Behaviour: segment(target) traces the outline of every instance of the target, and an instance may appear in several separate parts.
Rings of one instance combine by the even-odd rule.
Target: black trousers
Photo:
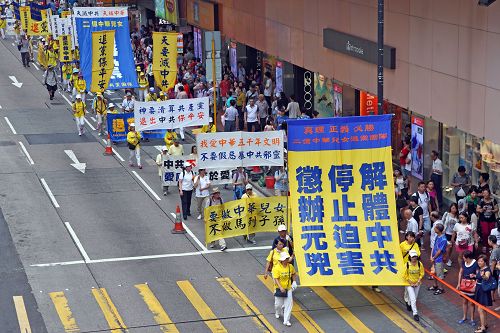
[[[29,53],[27,52],[21,52],[21,54],[22,62],[25,67],[29,66]]]
[[[242,109],[242,107],[238,107],[237,105],[238,115],[238,123],[239,131],[243,131],[244,129],[244,113]]]
[[[187,219],[187,216],[191,214],[190,210],[191,206],[192,192],[194,191],[184,191],[183,189],[183,195],[181,195],[182,211],[184,219]]]

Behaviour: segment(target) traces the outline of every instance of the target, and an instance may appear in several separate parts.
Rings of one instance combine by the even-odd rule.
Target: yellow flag
[[[31,20],[31,16],[30,7],[28,6],[21,6],[19,7],[21,23],[22,30],[26,30],[25,31],[29,30],[29,21]]]
[[[47,10],[42,10],[41,13],[41,21],[32,20],[30,16],[28,22],[28,35],[33,36],[43,36],[50,35],[48,19]],[[22,19],[22,14],[21,17]]]
[[[60,47],[59,56],[59,61],[62,62],[69,62],[73,61],[73,55],[71,51],[71,39],[72,41],[71,35],[60,35],[58,38]]]
[[[110,30],[106,31],[96,31],[92,32],[92,69],[91,92],[103,92],[107,89],[112,73],[114,67],[113,50],[114,46],[115,30]]]
[[[46,9],[41,11],[41,29],[42,27],[41,35],[51,35],[49,21],[49,13],[50,9]]]
[[[162,91],[166,92],[170,88],[174,88],[177,72],[177,33],[173,32],[153,32],[153,45],[156,45],[153,49],[153,59],[152,68],[155,81]]]

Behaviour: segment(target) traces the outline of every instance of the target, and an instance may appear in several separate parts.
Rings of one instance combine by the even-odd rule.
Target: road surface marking
[[[13,296],[13,299],[20,329],[20,333],[32,333],[28,317],[23,298],[22,296]]]
[[[134,286],[138,289],[141,296],[151,312],[153,313],[155,321],[160,327],[163,333],[180,333],[168,315],[163,308],[161,304],[151,290],[147,284],[138,284]]]
[[[39,70],[38,66],[34,63],[33,62],[33,66],[38,70]]]
[[[156,150],[157,149],[159,152],[163,152],[162,151],[163,146],[157,145],[154,146]]]
[[[182,257],[202,255],[209,254],[218,254],[223,255],[224,253],[219,250],[209,250],[205,251],[200,251],[180,253],[176,253],[153,255],[142,256],[128,257],[123,257],[100,259],[94,259],[89,261],[88,264],[92,264],[112,262],[132,261],[158,259],[176,257]],[[49,267],[66,265],[70,265],[85,264],[85,261],[81,260],[76,261],[58,262],[51,263],[35,264],[30,265],[30,267]],[[223,252],[240,252],[249,251],[266,250],[270,250],[272,246],[263,246],[259,247],[252,247],[236,248],[228,249]]]
[[[96,118],[92,116],[91,115],[91,119],[95,122],[97,122]]]
[[[6,122],[10,128],[13,134],[17,134],[17,133],[12,124],[8,118],[9,117],[4,117],[4,118]]]
[[[49,187],[44,178],[41,178],[40,180],[45,190],[49,196],[53,204],[56,208],[58,208],[60,207],[55,197]]]
[[[92,293],[101,309],[108,324],[113,333],[127,332],[127,328],[117,310],[115,306],[109,296],[105,288],[101,288],[97,289],[92,289]]]
[[[84,116],[84,120],[91,129],[95,131],[96,129]]]
[[[205,302],[194,288],[190,282],[186,280],[187,281],[177,281],[177,284],[182,291],[193,306],[195,308],[210,330],[215,333],[222,333],[227,332],[226,328],[222,324],[217,318],[210,308]]]
[[[293,302],[292,314],[302,325],[307,332],[312,333],[324,333],[324,330],[315,322],[313,318],[308,315],[297,302]],[[265,280],[263,275],[257,275],[258,278],[273,294],[275,290],[273,281],[271,276],[266,279]]]
[[[372,291],[367,289],[367,287],[352,287],[362,295],[372,304],[384,315],[390,320],[404,332],[415,333],[420,332],[413,324],[402,317],[394,310],[379,297],[379,295]]]
[[[119,153],[113,148],[112,149],[112,150],[119,160],[123,162],[125,161]],[[102,139],[102,140],[106,145],[107,143],[106,139]]]
[[[78,237],[71,226],[69,222],[64,222],[64,223],[77,247],[80,252],[86,263],[90,262],[91,260],[85,250]]]
[[[59,91],[60,95],[64,98],[69,105],[72,106],[72,104],[69,100],[63,93]]]
[[[243,310],[247,315],[252,316],[252,319],[257,326],[260,332],[266,332],[279,333],[264,316],[260,311],[240,289],[228,278],[217,278],[217,280],[221,285],[238,304]]]
[[[64,293],[65,292],[59,291],[61,292],[54,292],[48,293],[53,303],[57,313],[64,328],[65,332],[69,333],[76,332],[81,332],[77,324]]]
[[[312,287],[311,289],[331,308],[336,312],[351,328],[357,332],[373,332],[348,309],[332,294],[324,287]]]
[[[194,234],[186,225],[187,224],[182,223],[184,228],[188,234],[189,234],[202,250],[203,251],[208,251],[208,250],[205,246]],[[171,213],[172,217],[173,215],[174,220],[176,219],[176,215],[175,213]]]
[[[12,43],[12,46],[16,46],[15,43]]]
[[[23,143],[20,140],[19,143],[21,147],[21,148],[26,156],[28,160],[31,165],[34,165],[34,162],[27,150]]]
[[[412,318],[400,308],[395,304],[388,298],[383,293],[379,293],[378,296],[392,308],[408,321],[411,322],[413,322],[413,318]],[[421,332],[424,333],[428,332],[426,329],[420,326],[415,326],[416,329]]]
[[[161,199],[153,190],[144,180],[143,178],[139,176],[137,172],[134,169],[132,172],[138,179],[147,189],[158,201],[161,201]]]

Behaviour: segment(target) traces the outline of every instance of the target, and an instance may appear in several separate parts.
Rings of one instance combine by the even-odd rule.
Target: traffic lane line
[[[30,324],[27,313],[23,297],[21,296],[13,296],[13,300],[14,304],[21,333],[32,333],[31,329]]]
[[[135,170],[132,170],[132,172],[136,177],[146,188],[158,201],[161,201],[161,199],[154,191],[144,180]]]
[[[27,150],[23,143],[20,140],[19,143],[22,150],[26,156],[30,164],[33,165],[35,164],[33,160]]]
[[[324,330],[315,322],[313,318],[309,316],[305,310],[296,302],[293,302],[292,315],[295,317],[308,333],[324,333]],[[257,275],[258,279],[266,286],[268,290],[274,293],[274,285],[272,277],[269,276],[267,279],[264,279],[264,275]]]
[[[84,248],[78,237],[75,232],[71,226],[69,222],[64,222],[65,225],[70,235],[77,247],[80,252],[86,263],[90,262],[91,260]]]
[[[373,332],[348,309],[332,294],[324,287],[312,287],[311,289],[332,309],[354,330],[357,332]]]
[[[186,225],[186,224],[182,222],[184,228],[188,234],[198,245],[202,250],[203,251],[208,251],[208,250],[205,246],[194,234]],[[172,217],[173,216],[175,222],[176,216],[176,214],[175,213],[171,213]],[[182,219],[180,220],[182,221]]]
[[[121,162],[125,162],[125,161],[122,157],[115,149],[115,148],[112,147],[112,150],[116,156]],[[106,145],[107,143],[106,139],[102,139],[102,140]]]
[[[84,117],[84,120],[90,128],[94,131],[97,129]]]
[[[138,289],[139,293],[150,310],[153,314],[155,322],[159,325],[163,333],[180,333],[170,318],[157,298],[151,290],[147,284],[138,284],[134,287]]]
[[[278,332],[264,316],[261,312],[239,288],[228,278],[217,278],[217,280],[221,285],[238,304],[247,315],[252,317],[252,319],[260,331],[263,333],[267,332],[278,333]]]
[[[199,251],[179,253],[174,253],[154,255],[141,256],[129,257],[122,257],[99,259],[91,259],[87,264],[93,264],[113,262],[133,261],[144,260],[150,260],[166,258],[185,257],[203,255],[211,254],[226,255],[227,253],[236,252],[254,251],[265,250],[270,250],[272,246],[259,246],[261,247],[256,247],[236,248],[228,249],[223,252],[219,250],[215,250]],[[33,264],[29,267],[51,267],[65,265],[72,265],[85,264],[85,261],[81,260],[75,260],[77,261],[57,262],[51,263]]]
[[[108,294],[105,288],[101,288],[97,289],[92,289],[92,293],[102,312],[107,322],[109,327],[113,333],[124,333],[128,332],[125,324]]]
[[[53,303],[60,320],[66,333],[70,333],[75,332],[81,332],[78,326],[71,310],[68,304],[68,301],[65,296],[64,292],[60,291],[61,292],[54,292],[48,293]]]
[[[8,117],[5,116],[4,118],[6,122],[10,128],[13,134],[17,134],[17,133],[12,124],[8,118]]]
[[[204,322],[213,333],[223,333],[228,331],[217,318],[216,316],[210,308],[194,288],[190,282],[186,280],[187,281],[177,281],[177,284],[181,290],[204,321]]]
[[[60,207],[55,197],[49,187],[44,178],[40,178],[40,180],[46,192],[51,200],[53,204],[56,208],[60,208]]]

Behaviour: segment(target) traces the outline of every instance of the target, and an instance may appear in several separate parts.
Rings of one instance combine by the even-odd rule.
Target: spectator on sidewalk
[[[260,94],[256,103],[255,103],[258,109],[259,120],[260,124],[260,131],[264,131],[264,129],[266,125],[266,121],[269,114],[268,112],[269,108],[269,106],[264,98],[264,94]]]
[[[453,230],[452,243],[456,244],[455,245],[455,249],[458,254],[458,261],[461,266],[463,259],[463,255],[466,250],[472,252],[474,243],[473,236],[474,230],[472,226],[469,222],[469,219],[467,213],[459,213],[459,223],[456,223]]]
[[[439,203],[437,199],[437,190],[436,190],[434,182],[432,180],[428,180],[426,184],[426,188],[427,192],[429,195],[429,202],[430,210],[433,211],[439,211],[440,207]]]
[[[282,166],[275,172],[274,176],[275,180],[274,188],[276,197],[277,196],[287,196],[288,194],[288,176],[286,168],[286,166]]]
[[[236,102],[237,101],[233,99],[230,103],[231,103],[230,107],[226,108],[225,112],[222,117],[224,118],[224,130],[225,132],[229,132],[236,131],[236,119],[238,115],[238,112],[235,107]]]
[[[410,146],[411,142],[410,138],[405,138],[404,143],[399,155],[400,161],[400,167],[402,171],[404,177],[408,177],[411,173],[411,150]]]
[[[433,160],[432,165],[432,173],[430,178],[434,183],[437,194],[437,198],[439,206],[440,205],[442,205],[442,179],[443,171],[442,162],[439,158],[439,154],[437,151],[433,150],[431,153],[431,159]]]
[[[487,260],[487,256],[483,254],[480,254],[477,259],[478,270],[476,275],[477,283],[474,300],[480,304],[487,307],[492,305],[492,299],[490,290],[484,290],[482,284],[484,284],[492,278],[492,273],[488,265]],[[480,325],[474,333],[485,333],[487,329],[487,313],[482,307],[478,307],[478,309],[480,320]]]
[[[482,197],[483,199],[483,191],[486,189],[490,189],[489,184],[489,174],[487,173],[481,173],[479,177],[479,182],[477,195],[481,201]]]
[[[496,224],[496,228],[492,229],[491,233],[490,231],[490,236],[495,236],[497,239],[497,244],[500,248],[500,220],[497,220]]]
[[[461,262],[458,278],[457,289],[461,291],[465,295],[469,297],[474,297],[475,293],[476,283],[476,273],[479,268],[477,263],[473,256],[472,251],[466,250],[463,253],[463,262]],[[474,321],[475,309],[475,305],[471,302],[464,298],[463,297],[462,304],[463,314],[462,318],[457,323],[462,324],[467,323],[468,319],[467,316],[469,312],[470,315],[470,320],[469,324],[474,327],[477,323]]]
[[[244,91],[239,87],[238,87],[235,92],[236,98],[236,108],[238,112],[238,130],[243,132],[244,128],[244,108],[246,105],[246,99]]]
[[[499,210],[498,204],[495,198],[492,197],[490,189],[483,189],[483,197],[478,206],[476,210],[479,215],[479,225],[478,227],[481,232],[480,236],[482,241],[483,246],[486,246],[487,239],[491,232],[495,228],[496,222],[496,215]]]
[[[421,228],[423,221],[422,217],[423,213],[422,207],[417,204],[418,199],[413,195],[409,200],[409,214],[407,210],[404,213],[404,218],[407,223],[407,227],[406,231],[412,231],[416,233],[417,244],[421,247],[423,243],[421,239],[423,236],[423,232]]]
[[[490,255],[489,262],[490,269],[494,278],[497,282],[499,278],[499,272],[497,268],[496,268],[498,263],[500,263],[500,248],[498,245],[498,240],[497,236],[491,234],[488,238],[488,243],[492,250]],[[492,293],[492,299],[494,303],[495,301],[495,294],[498,290],[493,290]]]
[[[247,127],[247,131],[250,132],[258,132],[260,129],[259,121],[258,108],[253,99],[250,99],[248,105],[246,106],[244,116],[245,114],[245,122]]]
[[[442,224],[436,224],[434,227],[434,231],[437,236],[431,253],[430,260],[434,267],[434,271],[436,276],[440,279],[444,279],[444,275],[443,256],[446,250],[447,246],[447,240],[445,235],[443,235],[444,227]],[[434,285],[428,288],[429,291],[434,291],[434,295],[439,295],[444,293],[444,289],[439,287],[437,279],[434,279]],[[433,212],[430,214],[437,213],[438,212]]]
[[[300,114],[300,107],[298,103],[296,102],[295,98],[296,98],[294,94],[293,94],[291,95],[290,96],[290,101],[287,106],[286,111],[287,114],[290,119],[296,119]]]
[[[434,248],[436,237],[437,239],[437,235],[435,231],[435,226],[439,224],[443,225],[444,228],[444,224],[443,222],[440,218],[440,216],[439,212],[435,211],[434,211],[432,212],[431,212],[430,216],[432,224],[430,240],[430,244],[431,250]]]
[[[469,193],[469,189],[471,185],[471,181],[470,177],[466,172],[465,166],[459,166],[457,172],[453,176],[452,180],[450,184],[453,188],[454,195],[457,203]]]
[[[407,292],[414,320],[419,322],[418,310],[416,305],[417,299],[421,284],[424,273],[424,269],[423,265],[419,260],[419,256],[415,250],[410,250],[409,254],[410,260],[406,264],[406,269],[404,273],[404,278],[408,283],[410,285],[405,287]]]
[[[431,227],[431,223],[429,215],[431,211],[430,206],[430,196],[426,189],[427,186],[425,182],[419,182],[417,190],[412,196],[416,201],[416,204],[421,207],[421,213],[419,209],[419,214],[422,213],[417,220],[419,224],[419,230],[421,234],[421,250],[423,251],[425,250],[424,245],[425,235],[430,231]],[[415,218],[415,212],[414,215]]]
[[[445,230],[445,237],[447,238],[448,244],[446,255],[447,261],[446,265],[451,268],[452,263],[451,256],[453,249],[453,245],[452,240],[454,227],[458,222],[458,207],[456,203],[452,203],[449,208],[447,212],[445,212],[442,219],[444,224]]]
[[[271,99],[273,87],[271,74],[268,70],[267,72],[265,72],[263,84],[264,85],[264,89],[263,93],[267,103],[270,106],[272,102]]]

